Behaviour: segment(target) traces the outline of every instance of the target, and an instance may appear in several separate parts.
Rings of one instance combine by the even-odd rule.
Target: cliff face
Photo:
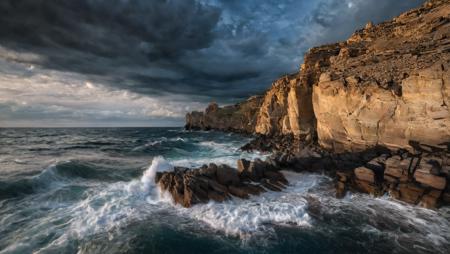
[[[450,75],[449,67],[450,57],[450,6],[448,1],[431,1],[421,8],[410,11],[391,21],[375,26],[369,24],[346,41],[335,46],[339,49],[339,54],[329,58],[330,66],[321,71],[319,82],[313,85],[313,100],[314,110],[317,120],[317,131],[319,142],[322,146],[336,151],[361,150],[374,145],[382,145],[392,148],[407,148],[410,140],[436,146],[444,141],[450,141],[450,113],[449,109]]]
[[[344,42],[313,48],[306,54],[299,73],[283,77],[275,82],[263,97],[235,106],[230,106],[220,109],[215,105],[208,108],[205,113],[191,113],[187,115],[187,128],[211,128],[224,130],[231,129],[268,135],[292,134],[308,142],[315,136],[322,147],[338,152],[347,151],[359,151],[377,145],[382,145],[391,148],[409,148],[410,140],[435,146],[450,140],[450,113],[449,109],[450,85],[450,2],[446,0],[431,0],[421,7],[403,14],[393,20],[375,26],[370,23],[363,29],[359,30]]]
[[[221,108],[215,103],[211,103],[204,112],[191,112],[186,115],[186,123],[185,128],[189,130],[196,129],[208,130],[211,129],[227,131],[232,131],[248,133],[253,133],[255,129],[257,114],[261,105],[262,100],[262,96],[253,96],[246,101],[235,105],[227,106]]]

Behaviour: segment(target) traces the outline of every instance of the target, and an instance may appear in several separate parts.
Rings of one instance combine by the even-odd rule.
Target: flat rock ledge
[[[190,207],[196,204],[209,202],[211,200],[218,202],[222,202],[228,200],[234,196],[239,198],[246,199],[253,195],[258,195],[267,191],[281,191],[288,183],[283,174],[278,171],[276,165],[271,164],[271,160],[265,161],[258,159],[251,161],[240,159],[237,161],[238,169],[223,164],[217,165],[213,163],[197,168],[192,169],[181,167],[175,167],[174,171],[166,172],[159,172],[156,174],[155,181],[162,191],[165,191],[170,194],[174,202],[185,207]]]

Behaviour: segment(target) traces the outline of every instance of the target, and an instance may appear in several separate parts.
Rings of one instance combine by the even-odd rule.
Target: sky
[[[419,6],[424,0],[199,0],[0,0],[0,127],[71,127],[94,126],[182,126],[186,112],[203,109],[211,101],[226,104],[236,103],[252,95],[261,94],[280,76],[298,71],[305,52],[311,47],[344,40],[369,21],[376,23],[392,18],[409,9]]]

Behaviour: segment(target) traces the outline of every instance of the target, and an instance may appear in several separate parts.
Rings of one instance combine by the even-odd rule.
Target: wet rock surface
[[[347,191],[368,193],[374,196],[381,196],[387,194],[394,198],[411,204],[420,205],[427,208],[434,208],[444,205],[450,205],[450,187],[448,183],[450,179],[450,151],[449,146],[445,149],[415,142],[411,142],[412,152],[405,150],[391,150],[385,147],[379,146],[359,152],[336,153],[327,151],[314,144],[298,144],[290,137],[278,138],[261,136],[241,148],[245,150],[255,150],[266,151],[270,150],[274,153],[266,160],[272,167],[300,172],[305,171],[324,173],[336,179],[336,196],[340,198],[344,197]],[[296,144],[296,149],[290,149],[289,144]]]
[[[376,196],[381,196],[387,194],[394,198],[411,204],[420,205],[426,208],[436,208],[442,205],[449,205],[449,199],[450,187],[448,184],[450,177],[449,171],[442,169],[447,169],[449,165],[450,152],[448,150],[437,153],[421,153],[417,151],[414,153],[403,151],[392,152],[379,156],[368,162],[363,166],[352,169],[337,169],[336,173],[337,177],[336,191],[338,197],[343,197],[348,190],[364,192]],[[374,160],[377,166],[373,167]]]
[[[256,160],[251,162],[241,158],[238,162],[238,169],[225,165],[217,165],[212,163],[198,168],[191,169],[187,168],[177,167],[172,172],[158,172],[155,181],[162,191],[169,193],[175,203],[186,207],[190,207],[196,204],[202,203],[206,203],[211,200],[218,202],[222,202],[231,198],[236,197],[246,199],[252,195],[256,195],[268,191],[281,191],[288,183],[285,177],[277,169],[267,162],[260,160]]]

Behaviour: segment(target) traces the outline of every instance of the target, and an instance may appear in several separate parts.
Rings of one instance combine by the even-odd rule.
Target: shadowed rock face
[[[263,97],[252,98],[247,101],[237,105],[220,108],[214,103],[204,113],[194,112],[187,114],[186,121],[186,128],[230,130],[274,136],[291,134],[305,141],[316,140],[324,148],[335,152],[354,151],[361,151],[377,145],[382,145],[393,149],[404,148],[411,150],[409,140],[436,146],[445,141],[450,141],[450,36],[450,5],[448,0],[431,0],[422,6],[401,15],[393,20],[376,25],[370,23],[364,28],[354,33],[347,41],[313,48],[306,54],[299,73],[283,77],[276,81]]]
[[[248,133],[253,133],[255,128],[257,113],[261,105],[262,97],[260,96],[253,96],[246,101],[235,105],[226,106],[221,108],[215,103],[211,103],[204,112],[191,112],[186,115],[186,123],[185,128],[189,130],[208,130],[213,129],[218,130],[239,132]]]
[[[174,202],[185,207],[190,207],[199,203],[206,203],[211,200],[218,202],[222,202],[232,197],[232,196],[244,199],[248,198],[252,195],[257,195],[263,192],[270,191],[281,191],[288,183],[284,176],[271,164],[265,161],[257,160],[251,162],[241,158],[238,162],[238,170],[225,165],[217,165],[212,163],[196,169],[181,168],[179,167],[172,172],[158,172],[155,181],[159,186],[161,190],[170,194]]]

